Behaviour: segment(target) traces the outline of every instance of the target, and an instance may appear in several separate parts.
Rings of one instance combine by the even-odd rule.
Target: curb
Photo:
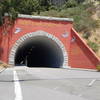
[[[78,71],[79,70],[79,71],[90,71],[90,72],[98,72],[96,69],[83,69],[83,68],[72,68],[71,66],[65,67],[63,68],[61,67],[61,68],[57,68],[57,69],[77,70]],[[23,66],[25,69],[31,69],[31,67]],[[17,67],[17,68],[21,68],[16,66],[15,68]],[[33,68],[36,68],[36,67],[33,67]],[[53,69],[56,69],[56,68],[53,68]],[[22,67],[21,67],[22,68]],[[48,68],[49,69],[49,68]],[[50,68],[51,69],[51,68]]]
[[[95,72],[99,72],[95,69],[89,69],[77,68],[73,68],[69,66],[68,67],[64,68],[66,67],[62,68],[58,68],[56,69],[60,69],[73,70],[78,70],[76,71],[80,70],[78,71],[84,71]],[[26,67],[26,69],[30,68],[32,67]],[[52,68],[55,69],[57,68]],[[48,67],[48,69],[49,69],[49,68]],[[50,67],[50,69],[51,69],[51,68]]]
[[[70,70],[75,70],[86,71],[95,72],[99,72],[97,70],[93,69],[89,69],[77,68],[64,68]]]

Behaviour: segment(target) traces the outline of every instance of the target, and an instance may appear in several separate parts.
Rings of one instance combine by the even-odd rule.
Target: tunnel
[[[55,68],[59,68],[63,66],[64,59],[62,50],[61,49],[59,45],[53,40],[48,38],[49,37],[38,36],[33,38],[32,37],[28,39],[27,39],[22,43],[21,44],[18,48],[15,55],[15,66],[21,66],[36,67],[42,67],[40,68],[44,67]]]

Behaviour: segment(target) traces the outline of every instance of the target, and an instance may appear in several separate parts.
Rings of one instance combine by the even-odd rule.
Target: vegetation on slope
[[[100,38],[99,40],[100,34],[98,31],[100,31],[99,25],[100,21],[100,11],[99,13],[100,7],[100,2],[99,0],[95,0],[97,2],[90,2],[94,0],[65,0],[67,1],[61,6],[52,4],[51,0],[1,0],[0,3],[0,24],[2,25],[3,23],[4,13],[8,13],[11,21],[15,20],[17,17],[18,13],[24,14],[37,15],[46,16],[63,17],[69,17],[74,19],[74,27],[86,41],[91,48],[100,56]],[[98,10],[99,14],[96,14],[96,13]],[[95,19],[94,15],[97,15]]]

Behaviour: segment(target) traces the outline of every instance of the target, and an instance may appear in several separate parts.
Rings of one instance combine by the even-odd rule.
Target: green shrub
[[[54,10],[48,10],[50,11],[45,11],[40,13],[41,16],[52,16],[57,17],[58,15],[58,11]]]
[[[65,3],[64,8],[69,8],[78,6],[77,5],[77,1],[73,0],[69,0]]]
[[[83,38],[87,39],[91,36],[91,32],[87,31],[88,32],[83,33]]]
[[[91,47],[94,52],[97,52],[99,49],[99,45],[98,44],[94,42],[88,41],[88,45]]]
[[[100,65],[99,63],[96,67],[97,70],[100,71]]]

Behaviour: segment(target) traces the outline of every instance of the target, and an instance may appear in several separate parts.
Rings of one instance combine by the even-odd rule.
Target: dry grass
[[[100,58],[100,5],[98,6],[97,7],[95,14],[91,17],[94,19],[98,21],[99,25],[98,29],[97,27],[96,30],[92,32],[92,34],[89,39],[90,40],[98,44],[99,45],[99,49],[96,53]]]
[[[1,61],[0,62],[0,68],[7,68],[12,66]]]
[[[99,27],[95,29],[95,32],[93,28],[93,30],[91,30],[92,35],[91,33],[91,36],[87,39],[84,38],[84,39],[88,44],[88,41],[94,42],[94,43],[98,44],[99,48],[99,49],[96,53],[98,57],[99,56],[100,57],[100,4],[98,7],[97,5],[96,11],[92,16],[92,17],[95,21],[96,19],[99,25]],[[80,33],[81,37],[83,36],[82,32],[81,35]]]
[[[94,31],[93,33],[90,37],[89,40],[90,40],[98,44],[99,45],[99,49],[96,53],[100,58],[100,29],[98,29],[100,28],[96,29],[95,33]]]
[[[92,31],[91,33],[93,34],[88,38],[90,39],[87,39],[83,38],[83,33],[80,34],[80,35],[84,40],[87,44],[89,40],[90,41],[93,42],[97,44],[98,44],[99,48],[99,49],[96,53],[96,55],[100,57],[100,28],[97,28],[96,31]]]

